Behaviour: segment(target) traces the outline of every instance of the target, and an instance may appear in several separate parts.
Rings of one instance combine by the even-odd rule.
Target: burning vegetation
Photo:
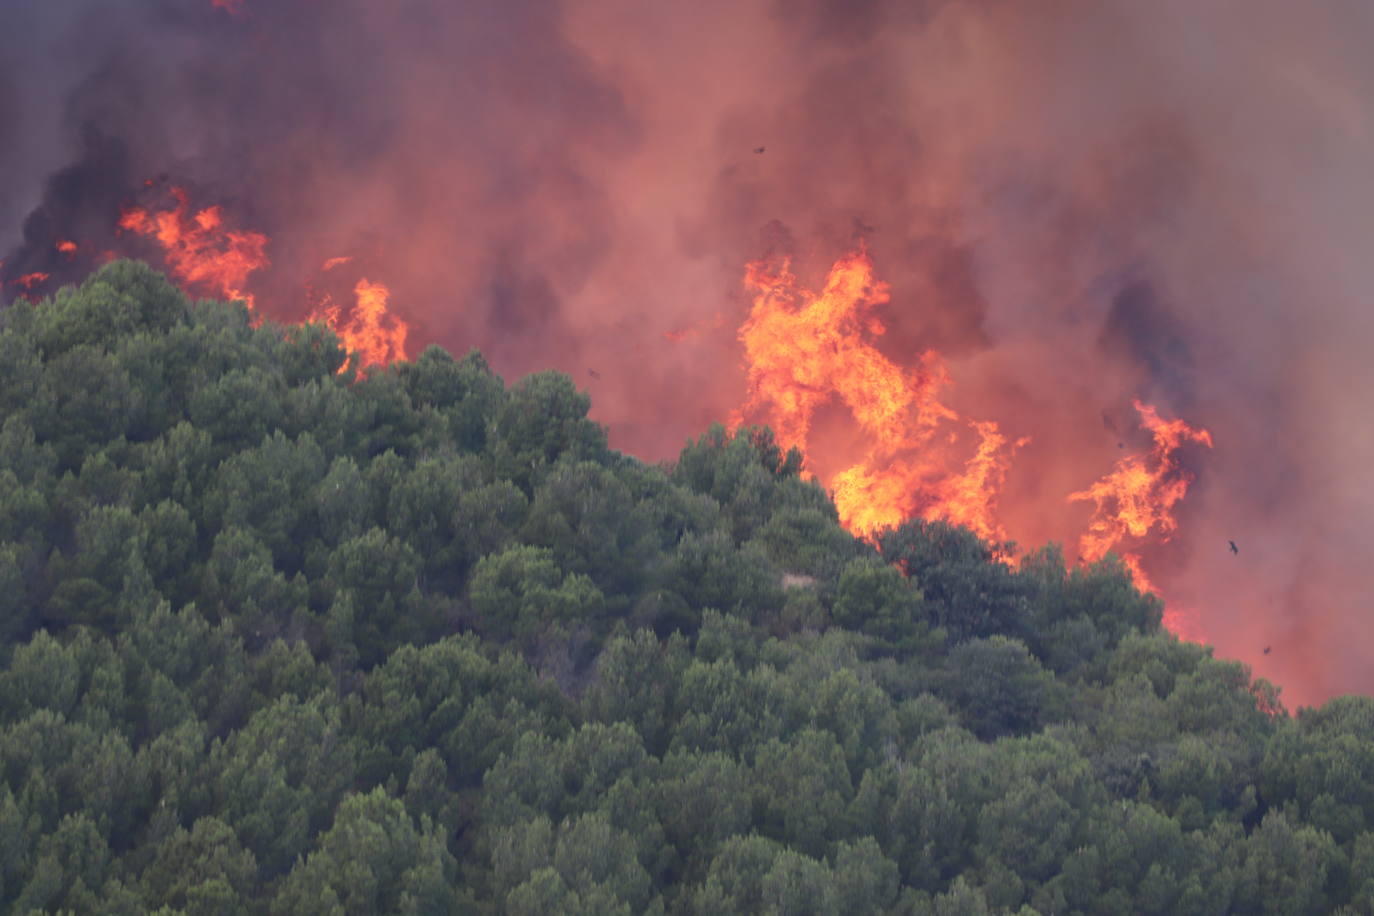
[[[814,0],[685,3],[408,0],[11,0],[0,43],[0,666],[0,908],[7,912],[549,912],[1082,913],[1374,912],[1374,697],[1374,687],[1371,549],[1369,296],[1374,6],[1084,0],[1048,4]]]
[[[820,916],[985,912],[1182,913],[1363,911],[1370,900],[1368,763],[1374,698],[1347,697],[1291,717],[1268,682],[1160,629],[1160,601],[1137,591],[1119,562],[1067,566],[1054,548],[1009,565],[967,528],[916,517],[868,541],[842,529],[827,494],[764,429],[711,427],[668,465],[635,461],[612,448],[569,376],[545,371],[507,385],[475,351],[460,359],[435,346],[383,372],[338,374],[346,356],[314,334],[257,321],[240,305],[190,297],[144,264],[121,260],[43,302],[17,301],[0,316],[0,641],[10,652],[0,665],[0,820],[22,837],[0,883],[0,907],[13,912],[237,912],[814,913]]]
[[[867,537],[911,518],[940,519],[967,527],[994,546],[1006,541],[1006,530],[997,517],[998,496],[1017,449],[1030,440],[1007,441],[995,421],[963,418],[939,399],[952,377],[936,351],[919,352],[910,366],[902,366],[880,352],[874,343],[886,330],[879,310],[890,302],[889,287],[875,277],[872,259],[862,247],[835,262],[818,293],[800,286],[786,259],[749,263],[744,284],[754,296],[752,308],[739,333],[747,366],[748,398],[733,420],[772,426],[783,449],[798,448],[833,496],[842,525]],[[1180,420],[1162,421],[1156,409],[1137,400],[1133,405],[1154,442],[1148,452],[1120,457],[1111,472],[1084,490],[1068,494],[1068,501],[1093,501],[1096,510],[1080,541],[1080,562],[1093,563],[1116,550],[1142,591],[1159,592],[1146,575],[1139,550],[1153,537],[1166,542],[1179,526],[1174,513],[1194,477],[1180,462],[1180,450],[1191,442],[1211,447],[1211,435]],[[1198,639],[1202,633],[1189,616],[1170,606],[1165,621],[1181,637]],[[830,420],[826,429],[817,430],[817,416],[833,402],[842,405],[855,430]],[[822,442],[829,435],[854,444],[839,453]],[[972,429],[972,443],[959,433]]]
[[[1358,100],[1374,91],[1353,36],[1355,9],[1301,17],[1274,3],[1251,11],[1239,32],[1217,6],[1196,13],[1200,26],[1227,39],[1206,54],[1182,46],[1155,3],[1072,3],[1035,16],[1021,4],[794,3],[677,4],[630,16],[617,0],[565,5],[519,0],[474,13],[467,4],[417,3],[406,15],[368,0],[199,0],[185,4],[21,1],[0,43],[0,119],[11,131],[0,156],[0,300],[42,300],[120,256],[149,260],[194,295],[242,299],[258,321],[328,323],[363,365],[380,369],[437,343],[459,352],[475,346],[507,378],[555,367],[586,383],[616,449],[657,462],[716,420],[770,424],[832,496],[846,527],[870,537],[904,519],[953,520],[994,544],[1061,544],[1072,560],[1115,552],[1168,603],[1171,626],[1248,663],[1305,701],[1374,685],[1363,520],[1374,513],[1362,481],[1374,450],[1356,422],[1374,375],[1363,347],[1367,258],[1359,245],[1369,139]],[[1165,451],[1134,401],[1195,432]]]
[[[388,301],[390,293],[386,286],[361,278],[354,289],[355,303],[351,310],[346,311],[326,296],[325,302],[311,313],[310,320],[323,322],[338,335],[348,351],[356,354],[364,366],[383,366],[406,358],[406,340],[409,330],[407,324],[389,311]]]
[[[119,228],[154,240],[160,245],[169,273],[191,290],[246,303],[251,310],[256,307],[255,295],[246,291],[248,276],[269,264],[265,251],[268,237],[260,232],[232,230],[225,226],[222,207],[210,206],[192,212],[187,191],[175,186],[170,192],[174,204],[160,211],[132,205],[123,212],[118,222]]]
[[[820,471],[833,494],[842,523],[854,532],[868,535],[912,517],[940,518],[966,525],[988,541],[1004,540],[1005,533],[994,519],[996,492],[1014,447],[1008,449],[995,421],[968,422],[979,438],[975,453],[956,470],[955,434],[944,435],[964,421],[938,399],[950,377],[937,352],[920,353],[910,368],[896,364],[872,344],[886,329],[875,310],[889,301],[888,287],[874,277],[872,261],[862,248],[834,263],[819,294],[799,286],[786,260],[777,263],[755,262],[748,266],[746,285],[755,296],[753,308],[739,333],[748,370],[749,398],[735,418],[770,425],[785,448],[799,448],[816,467],[814,442],[825,434],[813,428],[817,413],[833,401],[845,406],[860,435],[852,452],[833,457],[834,469]]]
[[[754,303],[738,332],[747,369],[747,398],[732,421],[770,426],[783,450],[796,448],[832,495],[842,524],[857,535],[871,536],[911,518],[940,519],[967,527],[992,545],[1003,545],[1008,533],[997,512],[1000,491],[1016,452],[1029,438],[1009,442],[994,420],[963,418],[940,399],[953,380],[938,351],[923,350],[904,366],[883,353],[876,343],[886,331],[882,311],[891,301],[890,287],[876,276],[872,259],[863,245],[833,263],[819,292],[801,286],[786,257],[747,263],[743,282]],[[1093,563],[1115,549],[1143,591],[1158,592],[1146,573],[1140,551],[1154,537],[1165,542],[1179,527],[1173,510],[1186,494],[1193,475],[1179,464],[1179,450],[1189,442],[1211,447],[1211,435],[1180,420],[1163,421],[1154,406],[1133,402],[1154,444],[1148,452],[1121,457],[1111,472],[1086,489],[1068,494],[1068,501],[1091,501],[1096,509],[1079,546],[1081,562]],[[267,234],[229,227],[221,205],[193,208],[187,190],[172,186],[168,207],[127,206],[118,218],[117,229],[155,241],[168,270],[188,290],[244,302],[255,314],[260,308],[249,277],[270,265]],[[305,319],[326,324],[363,366],[384,367],[407,356],[408,323],[391,311],[389,287],[362,277],[354,284],[352,303],[338,302],[330,292],[316,294]],[[1202,630],[1172,607],[1165,619],[1181,636],[1198,639]],[[328,257],[318,270],[321,277],[355,263],[354,255]],[[49,281],[49,275],[35,272],[15,281],[27,292]],[[70,257],[76,244],[59,239],[55,249]],[[825,414],[835,404],[845,409],[844,419]],[[668,333],[674,343],[689,339],[689,332]],[[832,436],[844,444],[838,448],[823,441]],[[725,316],[718,311],[712,324],[719,327]]]
[[[192,212],[187,191],[175,186],[170,192],[174,205],[157,211],[140,206],[126,207],[118,222],[119,229],[156,240],[169,272],[188,289],[246,303],[250,311],[258,312],[257,295],[248,291],[250,275],[268,266],[268,236],[259,232],[230,229],[225,223],[222,207],[215,205]],[[354,301],[350,306],[336,302],[329,293],[324,293],[309,313],[308,320],[325,322],[364,366],[382,367],[406,357],[407,322],[391,312],[389,305],[390,292],[385,285],[360,278],[353,289]],[[353,262],[352,256],[336,256],[325,261],[319,272],[325,273]],[[42,274],[37,283],[49,279]]]

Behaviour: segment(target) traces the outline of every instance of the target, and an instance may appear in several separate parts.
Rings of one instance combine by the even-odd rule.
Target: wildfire
[[[872,342],[886,331],[875,310],[889,301],[889,286],[875,279],[871,261],[861,248],[834,263],[819,294],[800,286],[786,261],[754,262],[747,267],[745,284],[754,294],[753,306],[739,333],[745,351],[749,397],[731,422],[761,422],[772,426],[781,446],[801,448],[810,466],[820,438],[813,429],[819,410],[835,402],[844,405],[863,435],[858,456],[847,456],[827,478],[842,524],[863,537],[912,517],[941,518],[967,527],[994,545],[1007,539],[996,517],[997,501],[1013,456],[1027,440],[1009,441],[994,421],[962,419],[939,398],[950,377],[937,353],[926,352],[905,368],[882,354]],[[1086,490],[1069,494],[1069,501],[1093,501],[1096,509],[1079,547],[1083,561],[1094,562],[1116,549],[1138,589],[1155,592],[1135,548],[1149,535],[1167,541],[1178,526],[1173,511],[1193,479],[1180,463],[1180,450],[1190,442],[1211,447],[1211,435],[1180,420],[1163,421],[1155,408],[1135,400],[1134,406],[1153,438],[1151,450],[1119,459],[1111,472]],[[1202,640],[1203,632],[1193,616],[1174,604],[1165,610],[1164,625],[1184,639]],[[956,452],[959,429],[967,427],[978,440],[972,455],[962,460]]]
[[[1180,450],[1189,443],[1212,447],[1212,439],[1208,430],[1192,427],[1180,419],[1163,421],[1154,407],[1135,400],[1133,404],[1144,427],[1152,433],[1153,445],[1147,453],[1129,455],[1117,461],[1112,472],[1085,490],[1069,494],[1068,501],[1093,501],[1095,510],[1087,532],[1080,538],[1080,554],[1086,562],[1096,561],[1114,548],[1131,573],[1135,585],[1143,591],[1158,592],[1142,568],[1139,554],[1121,546],[1154,533],[1166,542],[1178,527],[1172,509],[1185,495],[1194,477],[1180,464]],[[1172,605],[1165,608],[1164,625],[1182,638],[1200,641],[1205,637],[1197,620],[1182,608]]]
[[[245,290],[248,275],[270,263],[264,252],[269,238],[260,232],[231,230],[225,226],[220,206],[207,207],[191,214],[188,195],[184,189],[174,188],[170,191],[176,205],[170,209],[154,212],[136,206],[125,209],[118,223],[119,228],[156,239],[164,250],[168,268],[175,277],[189,286],[233,300],[242,300],[253,310],[256,306],[255,296]]]
[[[49,274],[41,272],[32,272],[18,277],[14,282],[25,290],[30,291],[36,286],[45,282],[50,278]]]
[[[192,212],[188,193],[180,187],[170,190],[175,203],[171,208],[155,212],[139,206],[123,210],[118,227],[154,239],[161,245],[169,272],[185,285],[232,300],[244,300],[250,309],[257,310],[256,296],[245,289],[250,274],[270,264],[265,250],[269,240],[265,234],[227,228],[221,207],[212,206]],[[347,349],[358,354],[362,364],[381,366],[405,357],[409,324],[389,311],[389,290],[385,285],[362,278],[354,286],[355,304],[347,309],[326,296],[311,312],[308,320],[323,321],[340,337]],[[352,255],[326,259],[319,271],[328,272],[353,262]],[[236,5],[216,2],[232,10]]]
[[[1204,429],[1195,429],[1180,419],[1163,421],[1155,408],[1136,400],[1132,404],[1140,415],[1142,424],[1153,436],[1153,447],[1146,453],[1129,455],[1117,461],[1112,472],[1085,490],[1069,494],[1069,501],[1093,501],[1096,508],[1088,530],[1080,540],[1080,552],[1086,561],[1095,561],[1128,538],[1141,539],[1153,531],[1167,541],[1178,526],[1171,509],[1184,497],[1193,478],[1179,463],[1180,448],[1190,442],[1212,447],[1211,434]],[[1137,571],[1138,584],[1148,588],[1148,581]]]
[[[941,485],[941,497],[936,504],[949,521],[966,526],[987,541],[1005,540],[1005,532],[991,522],[998,495],[1015,451],[1028,442],[1026,438],[1019,439],[1008,448],[1006,437],[1001,434],[996,423],[989,421],[969,421],[980,437],[980,443],[974,456],[968,460],[964,473],[946,478]]]
[[[55,245],[55,249],[59,252],[65,255],[70,259],[75,256],[79,246],[74,242],[69,240],[58,240]]]
[[[356,305],[346,319],[339,305],[327,299],[323,305],[311,314],[310,320],[323,321],[339,336],[348,351],[357,353],[363,365],[383,366],[393,361],[406,358],[406,341],[409,331],[407,323],[388,311],[389,294],[388,287],[362,278],[355,287]]]
[[[748,264],[745,285],[756,294],[751,313],[740,330],[748,371],[748,400],[732,421],[737,425],[747,419],[771,424],[783,448],[797,447],[808,454],[816,411],[837,400],[848,410],[867,443],[859,460],[833,473],[828,481],[843,525],[864,536],[915,515],[963,523],[990,540],[1003,540],[1003,531],[993,518],[997,494],[1017,442],[1009,448],[995,421],[969,422],[981,443],[959,471],[959,462],[936,432],[960,421],[959,415],[939,401],[939,392],[949,381],[947,371],[935,352],[922,354],[913,368],[904,368],[883,355],[871,342],[886,331],[874,310],[889,301],[888,285],[875,279],[870,258],[862,248],[841,258],[831,269],[820,294],[799,286],[786,261]]]

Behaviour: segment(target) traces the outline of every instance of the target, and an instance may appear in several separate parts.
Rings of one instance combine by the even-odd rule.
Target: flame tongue
[[[250,274],[270,264],[265,252],[269,237],[259,232],[234,230],[226,227],[221,207],[211,206],[192,213],[188,193],[182,188],[171,189],[175,205],[159,212],[136,206],[123,210],[118,227],[155,240],[162,247],[169,272],[184,285],[233,300],[241,300],[256,311],[256,297],[246,290]],[[355,305],[347,310],[328,297],[310,312],[310,320],[323,321],[339,335],[347,349],[358,354],[362,364],[380,366],[405,357],[409,324],[389,311],[389,289],[362,277],[354,287]],[[353,262],[352,255],[330,258],[320,269],[322,274]]]
[[[935,398],[948,377],[937,361],[925,372],[908,373],[885,357],[864,338],[863,329],[876,331],[882,326],[869,320],[873,308],[889,301],[887,285],[874,280],[871,261],[862,250],[844,257],[832,267],[820,296],[800,287],[785,261],[773,272],[763,261],[749,265],[746,286],[757,292],[753,311],[739,332],[749,365],[750,397],[743,410],[765,409],[782,445],[805,447],[814,411],[833,398],[841,399],[864,430],[874,436],[880,446],[895,450],[913,437],[912,427],[926,432],[941,419],[955,416]]]
[[[1130,455],[1118,460],[1112,472],[1085,490],[1069,494],[1068,501],[1092,501],[1096,508],[1088,530],[1081,539],[1080,551],[1086,561],[1095,561],[1128,538],[1139,539],[1154,531],[1167,541],[1177,527],[1172,508],[1184,497],[1193,478],[1179,463],[1179,451],[1189,441],[1211,448],[1213,439],[1208,431],[1191,427],[1184,420],[1163,421],[1155,408],[1136,400],[1132,404],[1140,415],[1142,425],[1152,433],[1153,445],[1148,453]]]
[[[1152,433],[1153,445],[1147,453],[1130,455],[1118,460],[1110,473],[1085,490],[1069,494],[1069,501],[1092,501],[1096,507],[1088,530],[1080,539],[1080,552],[1084,561],[1093,562],[1115,549],[1131,574],[1134,584],[1142,591],[1159,593],[1142,568],[1140,554],[1122,545],[1137,544],[1152,533],[1167,542],[1178,526],[1172,509],[1186,494],[1193,477],[1180,463],[1180,451],[1189,442],[1211,448],[1213,439],[1207,430],[1192,427],[1181,419],[1163,421],[1154,407],[1135,400],[1133,405],[1141,417],[1142,426]],[[1205,633],[1194,615],[1176,605],[1168,605],[1164,614],[1164,626],[1182,638],[1203,642]]]
[[[355,287],[356,306],[346,318],[338,305],[328,300],[311,314],[310,319],[325,322],[342,340],[347,350],[357,353],[362,364],[382,366],[394,361],[406,358],[406,340],[409,331],[408,324],[388,311],[389,291],[387,287],[362,278]],[[331,262],[343,263],[346,259],[331,259]]]
[[[141,207],[130,207],[124,211],[118,223],[119,228],[155,239],[163,248],[168,268],[176,278],[189,286],[232,300],[243,300],[251,309],[256,307],[255,296],[245,291],[248,275],[270,263],[265,254],[268,237],[259,232],[230,230],[224,226],[221,208],[215,205],[191,214],[188,196],[184,189],[173,188],[171,193],[177,204],[171,209],[153,212]]]
[[[950,521],[968,527],[985,540],[994,542],[1005,540],[1005,532],[992,521],[998,495],[1015,451],[1030,440],[1025,438],[1019,439],[1008,448],[1006,438],[993,421],[970,421],[970,426],[980,435],[980,443],[974,456],[969,459],[962,474],[946,478],[942,483],[937,506],[941,515]]]
[[[837,401],[846,408],[866,441],[859,460],[833,473],[828,481],[843,525],[865,535],[914,515],[941,517],[964,524],[990,540],[1000,539],[1002,532],[991,516],[1010,455],[995,422],[971,423],[982,443],[960,471],[958,459],[934,441],[936,430],[961,418],[939,400],[939,392],[949,381],[947,371],[935,352],[922,354],[911,369],[900,366],[881,353],[871,341],[886,330],[873,310],[889,301],[888,285],[874,279],[872,262],[862,248],[835,262],[820,294],[799,286],[787,262],[753,262],[747,269],[746,286],[755,293],[754,307],[739,332],[747,360],[749,397],[732,421],[737,425],[746,419],[771,424],[784,448],[798,447],[810,457],[812,428],[818,409]]]
[[[1013,455],[1027,440],[1009,441],[994,421],[965,420],[939,400],[941,389],[949,384],[948,372],[935,352],[922,353],[909,368],[896,364],[874,346],[873,339],[885,331],[874,310],[889,301],[888,285],[875,280],[871,260],[862,249],[835,262],[820,294],[799,286],[786,261],[749,264],[745,284],[755,295],[752,311],[739,332],[747,361],[748,399],[731,420],[768,423],[782,446],[801,448],[813,468],[818,410],[837,402],[845,407],[862,434],[862,443],[827,477],[842,524],[865,536],[913,517],[941,518],[967,527],[994,545],[1007,539],[996,517],[997,500]],[[1090,563],[1116,549],[1139,589],[1155,592],[1136,549],[1147,536],[1167,540],[1178,526],[1172,510],[1186,493],[1193,477],[1180,465],[1180,451],[1189,442],[1211,447],[1211,435],[1178,419],[1165,422],[1154,407],[1135,401],[1134,406],[1154,440],[1150,451],[1120,459],[1110,473],[1085,490],[1070,494],[1069,501],[1092,501],[1096,508],[1079,552]],[[1175,605],[1165,611],[1165,625],[1184,638],[1200,639],[1203,633],[1191,615]],[[958,433],[965,425],[978,438],[972,456],[957,451]]]

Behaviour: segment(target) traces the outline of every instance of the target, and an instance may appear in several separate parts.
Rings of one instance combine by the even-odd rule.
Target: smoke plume
[[[935,349],[950,369],[949,406],[1021,440],[1000,500],[1004,528],[1025,547],[1056,539],[1071,560],[1091,508],[1064,498],[1104,475],[1123,452],[1150,444],[1131,405],[1136,397],[1212,432],[1214,449],[1188,458],[1198,480],[1179,510],[1179,532],[1145,557],[1166,599],[1191,609],[1218,650],[1283,685],[1289,705],[1374,689],[1371,536],[1374,519],[1370,263],[1374,144],[1374,6],[1349,0],[1303,7],[1281,0],[1059,0],[1031,5],[1001,0],[705,0],[695,3],[395,0],[11,0],[0,47],[0,300],[21,294],[20,278],[49,274],[44,290],[78,279],[106,252],[153,255],[145,240],[115,234],[122,207],[161,204],[172,186],[272,241],[252,287],[263,311],[284,321],[310,314],[305,290],[325,260],[348,255],[385,283],[417,346],[480,347],[506,376],[557,366],[589,389],[616,446],[650,460],[662,458],[745,401],[739,329],[750,309],[742,283],[746,261],[786,253],[800,279],[816,286],[832,263],[862,240],[890,293],[879,347],[897,363]]]

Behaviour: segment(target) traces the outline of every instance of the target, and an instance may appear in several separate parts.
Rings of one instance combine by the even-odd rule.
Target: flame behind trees
[[[872,261],[862,247],[835,261],[818,293],[800,284],[786,259],[767,259],[748,264],[744,283],[753,296],[752,309],[739,331],[747,369],[747,398],[731,422],[771,425],[782,449],[799,448],[832,493],[841,522],[857,535],[870,536],[910,518],[941,519],[965,526],[994,546],[1006,542],[1006,531],[998,517],[998,498],[1015,453],[1028,439],[1009,440],[994,420],[963,417],[940,399],[952,380],[943,359],[933,349],[917,354],[903,366],[876,346],[886,331],[880,309],[890,301],[889,286],[876,278]],[[1211,446],[1211,435],[1180,420],[1163,421],[1155,408],[1138,401],[1134,404],[1154,443],[1149,451],[1120,458],[1111,472],[1086,489],[1069,494],[1069,502],[1092,501],[1095,511],[1079,544],[1083,561],[1093,562],[1116,549],[1140,589],[1156,591],[1143,569],[1140,550],[1153,540],[1166,542],[1178,526],[1173,511],[1193,479],[1179,463],[1180,448],[1191,443]],[[243,301],[256,311],[256,297],[247,290],[250,275],[268,265],[266,234],[229,228],[218,205],[193,211],[186,190],[172,188],[173,205],[162,210],[129,206],[119,220],[119,228],[157,241],[171,273],[188,288]],[[406,357],[410,325],[390,310],[390,288],[363,277],[353,287],[354,304],[348,305],[327,293],[313,301],[307,319],[326,323],[364,366],[382,366]],[[850,420],[853,445],[822,456],[828,431],[823,413],[838,404]],[[1181,635],[1196,636],[1184,615],[1173,607],[1166,611],[1166,623]],[[318,273],[329,273],[354,261],[350,255],[327,259]]]
[[[266,251],[270,239],[264,233],[229,228],[220,205],[193,211],[187,190],[177,187],[171,189],[172,206],[159,209],[136,206],[125,208],[118,222],[119,228],[153,240],[160,246],[169,272],[189,290],[245,302],[249,309],[257,312],[257,297],[248,290],[250,275],[270,264]],[[406,357],[407,322],[389,310],[390,290],[384,285],[361,278],[354,287],[355,303],[349,308],[327,296],[312,309],[308,319],[325,322],[340,337],[347,349],[357,354],[362,365],[382,366]],[[349,255],[328,259],[320,271],[327,272],[353,261]]]
[[[406,359],[406,340],[409,330],[408,325],[388,310],[389,291],[386,286],[362,278],[355,287],[356,305],[347,315],[338,304],[327,298],[324,304],[311,313],[310,320],[323,321],[339,336],[348,351],[356,353],[362,365],[384,366],[394,361]]]
[[[1191,442],[1211,448],[1213,439],[1208,431],[1191,427],[1181,419],[1167,421],[1160,419],[1157,409],[1136,399],[1132,404],[1140,416],[1143,427],[1152,434],[1153,444],[1149,452],[1125,456],[1117,461],[1112,471],[1085,490],[1068,494],[1069,501],[1092,501],[1096,507],[1089,529],[1081,538],[1080,547],[1084,560],[1094,561],[1130,539],[1141,539],[1153,532],[1167,540],[1178,527],[1172,509],[1184,497],[1193,478],[1180,462],[1181,448]],[[1123,558],[1135,569],[1129,554],[1123,553]]]
[[[911,367],[903,367],[884,355],[873,342],[887,330],[875,310],[889,301],[888,285],[875,279],[871,260],[862,248],[839,259],[831,269],[819,294],[799,285],[787,261],[758,261],[747,266],[746,285],[755,295],[752,311],[740,331],[748,372],[748,399],[733,421],[771,424],[782,447],[814,453],[813,426],[818,411],[835,401],[846,407],[865,443],[856,459],[831,473],[825,483],[832,490],[842,524],[865,536],[910,517],[942,518],[968,526],[986,540],[1002,541],[1004,533],[994,516],[997,493],[1018,442],[1009,445],[994,421],[964,421],[939,398],[949,379],[948,371],[935,351],[922,353]],[[963,461],[951,443],[963,425],[972,430],[979,442],[972,456]]]
[[[195,290],[245,302],[251,310],[256,307],[255,296],[245,291],[249,275],[269,264],[265,251],[269,238],[261,232],[233,230],[225,226],[222,209],[217,205],[191,212],[188,192],[176,186],[170,192],[175,202],[171,208],[156,211],[138,206],[126,207],[119,221],[119,228],[156,240],[163,250],[168,269],[176,279]]]
[[[1015,453],[1028,439],[1009,442],[995,421],[963,418],[939,399],[951,378],[938,353],[926,350],[904,367],[880,352],[873,342],[886,331],[876,311],[889,301],[888,286],[875,278],[871,259],[862,248],[837,260],[818,293],[799,285],[786,259],[749,263],[744,284],[754,295],[752,310],[739,331],[746,360],[748,396],[733,423],[756,422],[772,426],[783,449],[798,447],[813,468],[820,436],[815,429],[820,410],[838,402],[861,432],[859,450],[820,474],[832,493],[842,523],[854,533],[868,537],[910,518],[941,519],[965,526],[995,546],[1007,538],[997,515],[998,497]],[[1154,442],[1148,451],[1120,458],[1111,472],[1084,490],[1069,494],[1069,502],[1090,501],[1096,508],[1079,545],[1082,560],[1091,564],[1115,549],[1139,589],[1156,592],[1142,566],[1141,548],[1168,540],[1178,526],[1174,511],[1193,479],[1179,459],[1186,444],[1212,445],[1211,434],[1180,419],[1162,420],[1155,408],[1136,400],[1134,406]],[[1173,605],[1165,609],[1165,625],[1186,639],[1201,637],[1193,618]],[[961,430],[970,430],[977,443],[969,452]]]
[[[1181,464],[1182,449],[1190,444],[1212,448],[1212,437],[1206,429],[1194,428],[1181,419],[1162,420],[1154,407],[1137,400],[1132,403],[1144,428],[1152,434],[1153,444],[1147,452],[1128,455],[1118,460],[1112,471],[1086,489],[1069,494],[1069,502],[1090,501],[1095,507],[1088,529],[1080,538],[1080,552],[1085,562],[1094,562],[1113,550],[1119,555],[1140,591],[1159,592],[1144,571],[1139,550],[1152,536],[1160,542],[1168,541],[1179,526],[1173,509],[1185,496],[1194,476]],[[1166,605],[1164,620],[1166,627],[1182,637],[1201,642],[1205,635],[1195,616],[1175,604]]]

